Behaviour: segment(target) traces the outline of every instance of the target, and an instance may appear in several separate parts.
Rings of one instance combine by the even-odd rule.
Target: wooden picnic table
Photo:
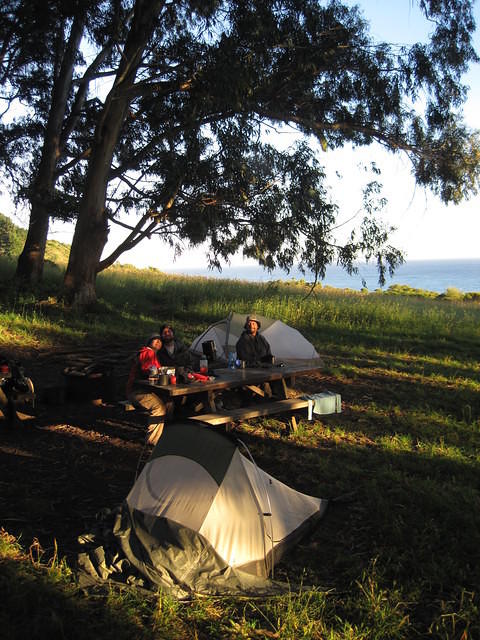
[[[206,381],[194,381],[188,384],[163,385],[147,380],[137,380],[136,384],[150,389],[159,395],[167,404],[178,398],[185,398],[193,396],[199,396],[194,415],[190,418],[211,424],[220,424],[234,421],[239,419],[291,410],[308,406],[308,401],[300,399],[288,397],[288,389],[290,384],[294,384],[295,377],[319,371],[323,364],[320,359],[308,360],[283,361],[282,365],[271,365],[254,368],[248,367],[244,369],[214,368],[213,373],[215,379]],[[253,406],[236,409],[219,411],[214,400],[222,391],[240,388],[248,389],[257,395],[269,400],[275,398],[276,400]],[[201,409],[207,409],[208,413],[200,414]]]

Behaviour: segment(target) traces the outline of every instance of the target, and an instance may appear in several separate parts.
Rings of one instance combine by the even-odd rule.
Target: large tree
[[[432,24],[430,40],[407,48],[374,41],[359,10],[341,3],[315,0],[201,1],[151,2],[141,0],[120,3],[125,19],[107,64],[100,71],[115,78],[104,98],[99,94],[84,128],[71,129],[72,148],[56,173],[63,176],[56,188],[78,218],[65,280],[66,294],[79,305],[95,301],[95,275],[144,238],[157,232],[173,244],[180,238],[195,245],[207,241],[212,266],[241,249],[267,267],[289,267],[297,261],[321,277],[328,263],[336,260],[351,271],[354,259],[362,254],[377,259],[381,279],[386,268],[395,266],[402,256],[388,245],[388,231],[375,218],[375,182],[366,186],[365,214],[359,227],[341,247],[335,243],[336,206],[328,199],[324,171],[310,143],[314,137],[325,151],[349,144],[366,146],[374,142],[409,155],[417,182],[432,189],[446,202],[457,202],[477,190],[479,173],[478,137],[465,127],[459,112],[466,93],[460,79],[470,62],[477,59],[470,40],[475,27],[469,0],[419,0],[419,5]],[[111,222],[123,223],[123,214],[133,210],[140,216],[124,242],[109,256],[101,259]],[[266,143],[265,130],[289,125],[305,140],[285,153]],[[101,51],[107,39],[105,28],[95,44]]]
[[[18,0],[7,0],[0,9],[0,72],[1,98],[3,105],[1,158],[5,167],[4,172],[10,178],[16,200],[29,202],[30,208],[30,221],[25,245],[18,261],[17,276],[34,283],[41,279],[50,217],[68,220],[74,219],[76,202],[72,208],[68,188],[57,188],[58,182],[76,166],[83,153],[88,154],[87,131],[92,135],[97,108],[95,100],[88,100],[88,84],[96,78],[104,65],[109,65],[111,51],[121,32],[120,26],[123,14],[119,3],[99,3],[94,0],[48,0],[32,0],[25,2]],[[87,37],[95,46],[96,52],[90,64],[86,64],[80,47]],[[8,118],[11,111],[17,116]]]

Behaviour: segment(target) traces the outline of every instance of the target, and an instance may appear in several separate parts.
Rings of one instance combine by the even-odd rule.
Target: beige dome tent
[[[311,360],[318,359],[319,355],[312,344],[297,330],[278,320],[269,319],[255,314],[261,323],[260,332],[269,342],[272,353],[276,358],[284,360]],[[235,346],[244,328],[246,315],[232,312],[228,317],[211,325],[193,341],[190,350],[195,356],[202,356],[202,343],[211,340],[215,343],[217,358],[224,361],[228,361],[228,352],[235,352]]]
[[[126,499],[114,528],[114,533],[129,561],[152,582],[180,596],[193,592],[211,594],[247,593],[268,593],[275,586],[268,578],[283,552],[295,543],[324,513],[328,501],[300,493],[277,480],[257,467],[253,461],[241,453],[235,441],[227,436],[192,423],[167,425],[161,438]]]

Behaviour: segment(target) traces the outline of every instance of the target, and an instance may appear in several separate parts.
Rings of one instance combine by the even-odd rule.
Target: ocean
[[[399,267],[393,277],[387,275],[385,286],[381,289],[386,290],[390,285],[398,284],[439,293],[444,293],[448,288],[453,287],[463,292],[480,292],[480,259],[457,259],[455,260],[412,260]],[[288,274],[280,270],[269,272],[256,265],[227,266],[220,272],[202,268],[169,269],[168,273],[205,276],[213,278],[221,278],[265,282],[273,280],[287,280],[294,279],[312,282],[314,277],[310,274],[303,275],[295,268]],[[322,286],[329,286],[342,289],[347,288],[360,291],[363,287],[363,279],[368,290],[373,291],[380,288],[378,284],[378,275],[374,264],[367,264],[361,263],[359,267],[359,274],[350,276],[339,267],[334,265],[328,267],[325,278],[322,282]]]

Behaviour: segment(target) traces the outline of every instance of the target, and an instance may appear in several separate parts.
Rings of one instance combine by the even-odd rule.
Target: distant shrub
[[[446,299],[455,300],[459,300],[464,298],[464,293],[457,288],[455,287],[448,287],[445,292],[444,296]]]
[[[407,285],[395,284],[390,286],[385,292],[385,294],[390,295],[404,295],[415,296],[425,298],[434,298],[438,295],[435,292],[414,288]]]
[[[476,302],[480,302],[480,292],[468,292],[464,294],[464,300],[467,300]]]

